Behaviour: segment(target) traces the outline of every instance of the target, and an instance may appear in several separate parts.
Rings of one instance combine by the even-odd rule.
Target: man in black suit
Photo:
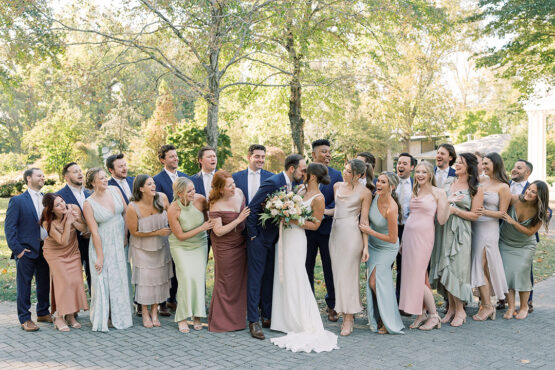
[[[83,186],[83,174],[79,165],[75,162],[70,162],[63,166],[62,174],[67,185],[57,192],[64,200],[66,204],[73,204],[78,205],[82,214],[84,202],[92,193]],[[91,293],[91,273],[89,263],[89,249],[90,233],[78,233],[77,238],[83,266],[87,279],[89,296]]]
[[[11,198],[7,209],[4,227],[7,243],[12,252],[12,256],[16,262],[17,306],[18,316],[22,329],[26,331],[35,331],[40,329],[32,320],[30,311],[31,303],[31,283],[34,276],[36,283],[37,302],[36,309],[38,322],[52,322],[49,310],[50,275],[48,265],[43,255],[43,241],[47,236],[46,230],[40,226],[39,221],[43,210],[41,189],[44,185],[45,180],[43,172],[37,168],[31,168],[24,172],[23,177],[28,189],[22,194]]]
[[[402,216],[401,220],[398,224],[398,233],[399,243],[401,242],[405,223],[409,215],[410,209],[410,201],[412,193],[413,180],[411,176],[413,170],[417,163],[417,161],[410,153],[400,153],[397,162],[397,174],[400,180],[399,184],[395,190],[398,199],[402,209]],[[396,296],[398,303],[400,298],[400,290],[402,275],[402,256],[399,252],[396,258],[396,268],[397,272],[396,283]],[[402,311],[401,314],[405,314]]]
[[[247,238],[247,264],[248,268],[247,279],[247,318],[249,322],[249,330],[252,337],[263,340],[265,337],[259,323],[260,313],[262,317],[262,327],[270,328],[271,322],[275,245],[278,241],[279,231],[277,226],[270,222],[262,226],[259,219],[263,204],[268,196],[281,188],[285,188],[289,191],[293,189],[293,185],[302,181],[306,174],[307,165],[303,157],[297,154],[292,154],[286,158],[283,172],[272,176],[263,182],[249,205],[251,212],[246,221]]]
[[[121,153],[119,154],[110,155],[106,160],[106,166],[111,175],[111,177],[108,184],[119,188],[123,196],[126,203],[128,204],[132,196],[133,186],[134,177],[128,176],[127,164],[123,154]]]

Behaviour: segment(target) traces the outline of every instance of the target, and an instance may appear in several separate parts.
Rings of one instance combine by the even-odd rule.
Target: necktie
[[[40,220],[41,214],[41,208],[40,195],[39,193],[35,193],[34,198],[35,196],[35,200],[34,201],[37,214],[38,219]]]
[[[36,207],[39,221],[41,216],[44,206],[43,208],[42,201],[42,194],[38,193],[36,193]],[[45,240],[47,238],[48,234],[46,230],[41,225],[40,228],[40,234],[41,240]]]
[[[204,174],[205,184],[205,191],[207,195],[207,197],[211,190],[212,177],[213,177],[212,173],[206,173]]]
[[[260,173],[258,172],[250,172],[250,177],[248,193],[249,202],[250,202],[256,193],[260,185]]]
[[[444,179],[443,175],[444,171],[438,169],[437,171],[437,175],[438,175],[436,179],[437,184],[438,185],[436,186],[441,188],[443,185]]]
[[[131,197],[131,193],[130,188],[126,180],[124,179],[125,180],[120,180],[120,186],[124,192],[126,196],[129,199]],[[175,180],[172,180],[172,184],[173,182]]]

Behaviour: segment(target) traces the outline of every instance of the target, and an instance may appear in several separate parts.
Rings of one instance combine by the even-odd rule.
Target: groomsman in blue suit
[[[402,209],[402,218],[398,225],[398,234],[399,242],[401,242],[405,224],[410,212],[410,202],[412,194],[413,180],[411,175],[418,161],[409,153],[400,153],[397,162],[397,174],[399,177],[400,181],[395,191]],[[400,298],[400,291],[402,275],[402,256],[399,252],[396,258],[396,269],[397,273],[396,282],[396,296],[398,303]]]
[[[455,177],[455,170],[451,166],[455,163],[457,156],[455,149],[452,144],[444,143],[439,146],[437,150],[436,157],[435,178],[437,187],[442,187],[448,177]]]
[[[333,216],[325,215],[319,228],[313,231],[306,231],[307,241],[307,253],[305,265],[310,283],[314,292],[314,270],[316,261],[316,257],[319,250],[327,293],[325,298],[327,306],[328,320],[334,322],[338,320],[338,315],[335,309],[335,294],[333,277],[329,247],[329,239],[333,220]],[[334,183],[343,181],[341,172],[330,167],[331,155],[330,142],[325,139],[319,139],[312,142],[312,158],[315,163],[319,163],[326,166],[331,180],[328,185],[320,184],[320,190],[324,196],[326,209],[331,209],[335,208],[334,195]]]
[[[78,205],[82,214],[84,202],[92,193],[83,186],[83,173],[79,165],[75,161],[65,164],[62,170],[62,174],[67,185],[57,192],[64,200],[66,204],[71,204]],[[89,249],[90,233],[78,233],[77,238],[81,259],[87,280],[89,295],[91,291],[91,274],[89,262]]]
[[[50,275],[48,265],[43,255],[43,241],[47,236],[46,230],[38,224],[43,210],[41,189],[44,185],[45,180],[43,172],[37,168],[31,168],[24,172],[23,177],[28,189],[23,194],[10,198],[4,225],[7,243],[12,252],[12,256],[16,261],[17,307],[19,321],[23,330],[28,331],[35,331],[40,329],[32,320],[30,311],[31,303],[31,283],[34,275],[36,283],[37,304],[36,309],[38,322],[52,322],[49,310]]]
[[[211,190],[213,176],[216,171],[217,163],[217,158],[215,150],[212,147],[206,146],[200,149],[197,156],[197,160],[200,168],[200,171],[190,177],[194,184],[196,193],[198,193],[208,198]]]
[[[185,174],[177,170],[179,164],[179,160],[176,149],[173,145],[167,144],[160,147],[158,151],[158,158],[164,167],[160,173],[153,177],[156,185],[156,191],[164,193],[167,197],[170,204],[173,200],[173,182],[179,177],[189,177]],[[174,310],[177,308],[176,297],[178,284],[175,272],[175,266],[172,261],[174,272],[174,276],[171,280],[170,297],[167,301],[167,305],[163,303],[159,307],[160,315],[169,317],[170,313],[167,309],[167,306]]]
[[[247,219],[246,226],[248,238],[247,243],[247,262],[248,266],[247,281],[247,318],[249,322],[249,331],[253,338],[264,339],[265,337],[259,323],[260,313],[262,317],[262,327],[267,328],[271,327],[271,320],[274,265],[275,245],[278,241],[279,231],[277,226],[269,222],[264,226],[260,225],[259,215],[268,196],[281,188],[292,190],[295,183],[299,183],[305,178],[307,165],[303,157],[297,154],[291,154],[286,158],[283,172],[270,177],[263,182],[251,201],[249,205],[251,212]],[[259,306],[262,311],[259,313]]]
[[[247,156],[248,164],[249,162],[247,169],[232,174],[236,186],[242,190],[246,198],[246,204],[248,205],[258,190],[260,186],[265,180],[275,174],[272,173],[263,169],[265,162],[266,148],[262,145],[254,144],[249,147]]]
[[[123,154],[122,153],[118,154],[110,155],[106,160],[106,166],[111,175],[111,177],[107,184],[118,187],[120,190],[126,203],[128,204],[132,196],[132,193],[134,177],[128,176],[127,164]]]

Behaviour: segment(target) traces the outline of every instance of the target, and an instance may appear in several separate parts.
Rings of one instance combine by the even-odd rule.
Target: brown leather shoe
[[[332,322],[337,322],[338,320],[338,315],[336,311],[332,308],[328,308],[328,320]]]
[[[164,317],[171,316],[171,314],[167,308],[168,307],[164,307],[160,306],[159,309],[159,315],[162,316],[166,316]]]
[[[262,322],[262,327],[265,328],[270,328],[271,326],[271,320],[269,319],[264,319],[263,317]]]
[[[173,302],[167,302],[166,304],[167,308],[168,308],[175,312],[177,308],[177,303]]]
[[[264,340],[265,338],[264,334],[258,322],[249,322],[249,330],[252,337],[258,339]]]
[[[37,322],[43,322],[52,323],[53,321],[51,315],[45,315],[43,316],[37,316]]]
[[[39,329],[39,327],[31,320],[29,320],[20,325],[22,326],[21,327],[24,331],[29,332],[38,331]]]
[[[533,302],[531,301],[529,302],[528,303],[528,313],[532,313],[534,310],[533,306]]]

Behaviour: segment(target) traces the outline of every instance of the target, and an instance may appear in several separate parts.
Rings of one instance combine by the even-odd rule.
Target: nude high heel
[[[478,313],[472,316],[473,320],[478,321],[486,321],[489,317],[491,320],[495,320],[496,316],[496,308],[491,304],[481,304],[479,307],[484,309],[484,311],[488,310],[489,312],[488,311],[485,315],[481,315]]]
[[[440,329],[441,327],[441,321],[439,316],[436,312],[436,314],[430,314],[428,317],[428,319],[425,324],[420,326],[419,329],[420,330],[428,331],[433,329],[435,328]],[[437,319],[437,322],[432,325],[428,324],[433,320],[431,319]]]

